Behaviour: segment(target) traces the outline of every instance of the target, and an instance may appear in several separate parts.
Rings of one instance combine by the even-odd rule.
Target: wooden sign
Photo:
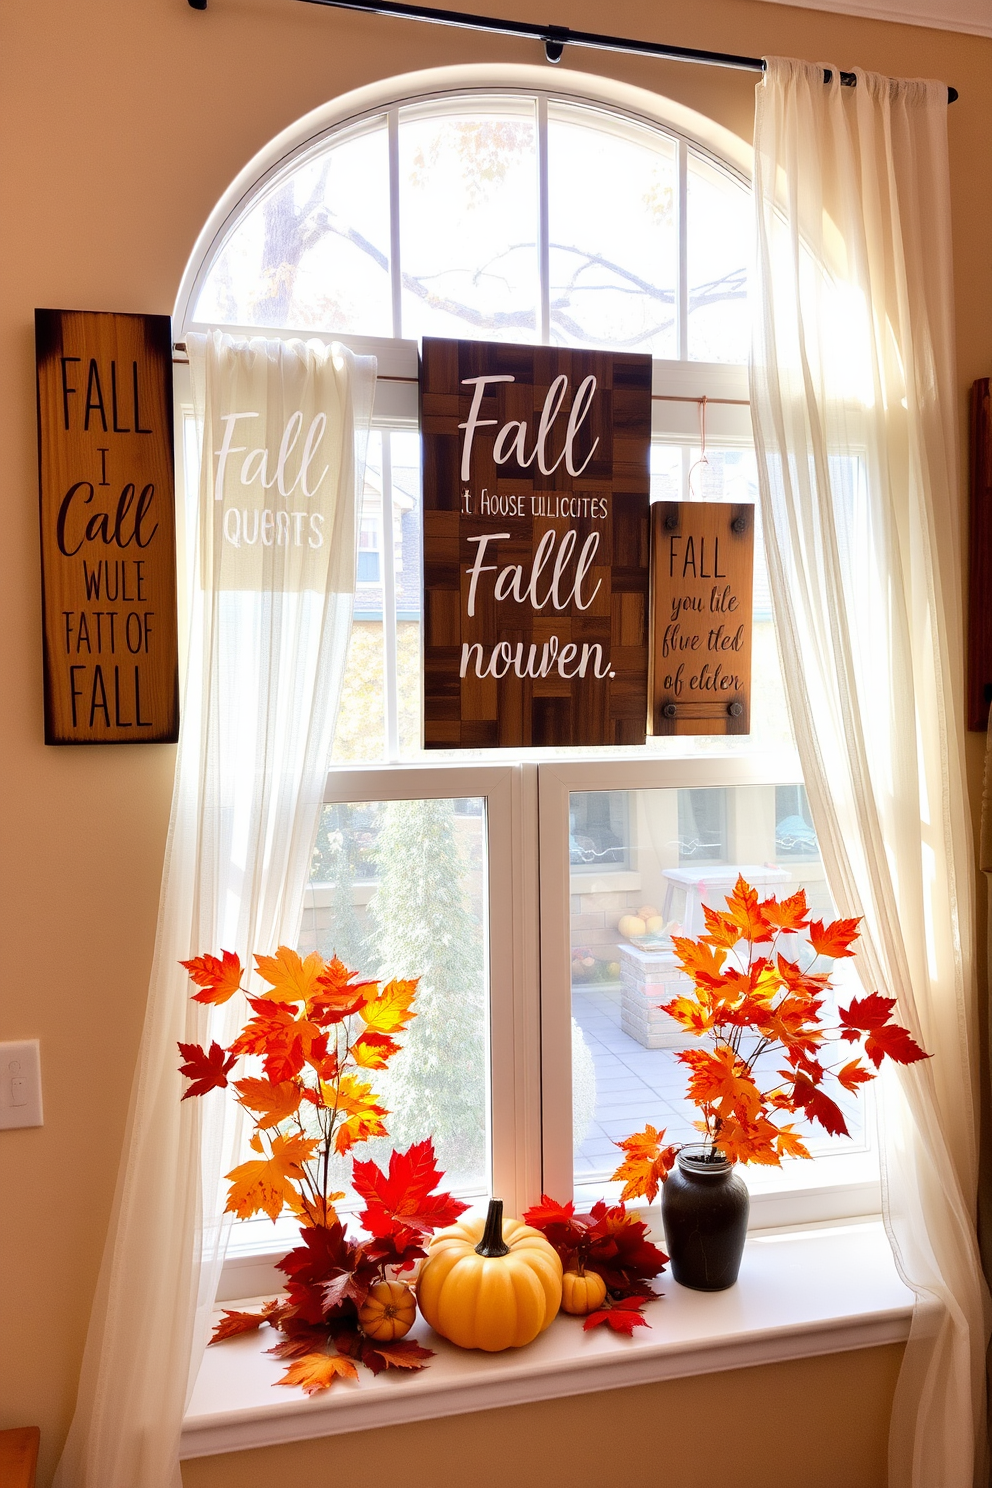
[[[754,517],[753,505],[700,502],[659,502],[652,507],[652,723],[654,735],[743,734],[749,733]]]
[[[990,380],[984,377],[973,384],[971,398],[970,443],[970,576],[968,618],[968,729],[983,731],[987,728],[992,691],[992,416],[990,412]]]
[[[46,744],[165,742],[178,738],[178,678],[171,326],[168,316],[36,310],[36,333]]]
[[[424,510],[424,727],[426,748],[643,744],[648,700],[650,357],[642,355],[424,338],[421,372]]]

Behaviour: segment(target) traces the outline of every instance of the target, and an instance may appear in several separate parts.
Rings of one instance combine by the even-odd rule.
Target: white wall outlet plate
[[[43,1125],[39,1040],[35,1039],[15,1042],[0,1042],[0,1129],[34,1127]]]

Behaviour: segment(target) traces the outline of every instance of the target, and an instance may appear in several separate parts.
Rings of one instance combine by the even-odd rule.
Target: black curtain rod
[[[566,45],[637,54],[756,72],[765,72],[764,58],[723,53],[573,30],[555,25],[540,25],[437,8],[403,3],[399,0],[304,0],[309,3],[498,34],[543,41],[547,61],[554,64],[560,61]],[[856,86],[856,74],[842,71],[839,78],[844,86]],[[188,0],[190,8],[206,11],[208,0]],[[948,103],[954,102],[958,97],[957,89],[948,87]],[[824,82],[830,82],[833,73],[828,68],[824,72]]]

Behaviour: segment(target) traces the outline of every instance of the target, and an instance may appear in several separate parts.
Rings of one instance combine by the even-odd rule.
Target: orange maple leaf
[[[324,969],[324,960],[315,952],[309,953],[304,961],[295,950],[284,946],[278,946],[275,956],[255,955],[256,967],[261,977],[270,984],[271,990],[264,992],[263,996],[280,1002],[294,1004],[308,1000],[315,993],[318,978]]]
[[[238,1093],[239,1104],[256,1113],[255,1124],[262,1129],[277,1125],[297,1111],[301,1100],[301,1090],[295,1079],[274,1083],[267,1079],[249,1077],[233,1083]]]
[[[294,1006],[266,999],[250,999],[255,1015],[243,1028],[231,1048],[233,1053],[262,1055],[267,1078],[278,1082],[294,1078],[299,1073],[316,1043],[320,1059],[326,1058],[326,1032],[304,1017],[297,1017]]]
[[[379,983],[372,981],[355,982],[352,978],[356,975],[346,967],[336,955],[323,968],[317,980],[316,990],[308,1003],[308,1014],[322,1024],[336,1023],[357,1012],[360,1006],[376,994]]]
[[[395,979],[387,983],[380,994],[365,1002],[357,1011],[368,1028],[380,1033],[390,1034],[400,1031],[415,1015],[411,1008],[417,989],[418,979],[406,980]]]
[[[730,916],[740,929],[742,938],[753,944],[772,940],[772,929],[759,904],[756,891],[739,875],[733,892],[727,897],[726,901]]]
[[[810,1153],[803,1142],[795,1132],[791,1124],[780,1127],[774,1144],[780,1156],[787,1156],[805,1159],[810,1158]]]
[[[681,995],[665,1004],[660,1005],[660,1010],[666,1013],[688,1030],[697,1035],[701,1035],[707,1032],[714,1026],[715,1016],[712,1008],[702,995],[695,999]]]
[[[779,902],[774,896],[760,903],[760,910],[773,929],[788,932],[794,932],[806,928],[808,923],[808,907],[804,888],[799,888],[793,895]]]
[[[692,1069],[688,1085],[688,1093],[691,1100],[702,1107],[712,1107],[723,1118],[735,1115],[740,1119],[751,1121],[757,1116],[761,1106],[761,1096],[744,1061],[729,1047],[721,1046],[712,1052],[701,1050],[681,1050],[676,1057]]]
[[[826,926],[819,920],[811,922],[809,928],[809,937],[811,946],[818,954],[833,958],[852,957],[856,954],[850,948],[851,942],[859,936],[860,917],[848,919],[839,919]]]
[[[286,1205],[299,1214],[302,1210],[302,1202],[293,1182],[303,1178],[302,1164],[309,1160],[320,1141],[295,1134],[287,1137],[277,1135],[273,1137],[271,1157],[244,1162],[225,1176],[231,1185],[225,1209],[243,1220],[262,1210],[275,1222]],[[256,1135],[251,1142],[257,1152],[262,1150]]]
[[[739,1120],[733,1114],[721,1119],[718,1131],[715,1136],[715,1145],[732,1162],[742,1162],[776,1166],[781,1165],[776,1140],[780,1134],[779,1129],[765,1117],[760,1115],[753,1120]]]
[[[290,1362],[285,1374],[276,1383],[284,1385],[301,1387],[308,1396],[330,1388],[338,1378],[357,1380],[358,1374],[356,1367],[350,1360],[339,1354],[308,1353]]]
[[[622,1181],[625,1185],[621,1198],[622,1203],[637,1197],[647,1197],[649,1204],[656,1197],[660,1183],[664,1181],[675,1162],[676,1150],[674,1146],[661,1147],[665,1129],[657,1130],[648,1123],[644,1130],[616,1143],[625,1153],[624,1160],[612,1175],[611,1181]]]
[[[716,947],[721,947],[731,951],[742,939],[741,929],[736,919],[727,916],[705,904],[702,906],[706,925],[706,933],[700,937],[701,940]]]
[[[857,1058],[846,1064],[842,1069],[837,1072],[837,1079],[846,1090],[856,1093],[859,1085],[869,1082],[875,1078],[873,1073],[865,1069]]]
[[[239,959],[234,953],[222,949],[221,959],[209,954],[179,962],[188,972],[192,980],[201,990],[193,995],[193,1000],[210,1004],[223,1004],[240,989],[242,969]]]
[[[373,1137],[388,1135],[382,1118],[389,1114],[387,1109],[376,1103],[374,1093],[370,1084],[364,1083],[351,1074],[344,1074],[334,1091],[325,1090],[325,1100],[328,1105],[336,1105],[339,1115],[344,1118],[336,1128],[334,1138],[335,1151],[343,1155],[354,1145]]]
[[[688,938],[672,936],[672,942],[674,953],[686,972],[696,983],[709,987],[718,986],[722,981],[724,965],[727,953],[724,948],[714,948],[702,941],[698,942]]]

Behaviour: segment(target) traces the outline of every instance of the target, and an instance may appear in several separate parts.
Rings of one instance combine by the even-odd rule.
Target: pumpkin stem
[[[500,1257],[509,1253],[510,1248],[503,1239],[502,1227],[503,1209],[503,1201],[498,1199],[490,1199],[485,1226],[481,1241],[475,1248],[476,1253],[484,1257]]]

